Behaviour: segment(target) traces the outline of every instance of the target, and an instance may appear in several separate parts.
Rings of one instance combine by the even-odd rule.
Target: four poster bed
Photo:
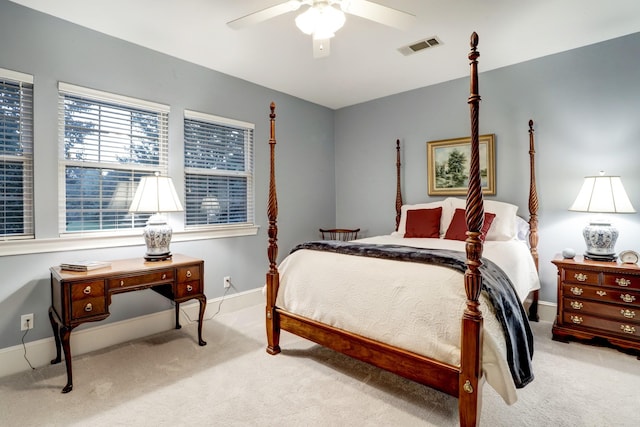
[[[473,32],[469,57],[471,69],[471,93],[469,99],[471,118],[471,141],[470,176],[466,200],[451,198],[423,205],[403,206],[400,191],[400,150],[397,142],[397,166],[396,233],[349,242],[326,241],[310,242],[300,245],[277,267],[277,203],[275,179],[275,104],[271,104],[270,125],[270,182],[268,208],[269,268],[266,279],[266,309],[267,353],[278,354],[280,331],[285,330],[345,354],[442,391],[459,399],[460,426],[479,424],[481,387],[485,380],[510,404],[516,400],[515,390],[532,381],[531,362],[533,339],[522,303],[530,293],[536,301],[539,287],[537,271],[537,200],[534,169],[533,122],[529,121],[531,181],[529,195],[528,243],[510,234],[516,228],[516,206],[494,201],[483,202],[479,164],[479,101],[477,71],[477,35]],[[535,300],[529,317],[537,318]]]

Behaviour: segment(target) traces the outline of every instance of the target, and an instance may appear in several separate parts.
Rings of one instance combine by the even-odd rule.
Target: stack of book
[[[84,260],[82,261],[77,261],[68,263],[64,263],[60,264],[61,270],[79,271],[83,272],[101,268],[111,267],[111,262],[105,261],[100,261]]]

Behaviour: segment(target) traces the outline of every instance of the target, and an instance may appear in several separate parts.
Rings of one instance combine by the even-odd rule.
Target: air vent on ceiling
[[[441,45],[443,43],[435,36],[429,37],[399,48],[397,49],[405,56],[417,53],[430,48]]]

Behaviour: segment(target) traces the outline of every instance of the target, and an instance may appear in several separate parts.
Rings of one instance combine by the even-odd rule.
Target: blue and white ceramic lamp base
[[[617,229],[608,222],[604,221],[592,222],[584,228],[583,233],[587,249],[584,254],[585,258],[600,261],[614,261],[618,258],[615,253],[615,244],[619,234]]]

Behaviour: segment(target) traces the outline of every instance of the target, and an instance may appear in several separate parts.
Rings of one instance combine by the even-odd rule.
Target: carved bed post
[[[530,250],[536,269],[539,270],[539,261],[537,248],[538,242],[538,200],[536,184],[535,167],[535,156],[533,120],[529,120],[529,146],[530,168],[529,210],[530,215],[529,222],[529,242]],[[538,310],[539,290],[533,292],[533,300],[529,310],[529,320],[534,321],[539,321]]]
[[[401,172],[400,149],[400,142],[397,138],[396,145],[396,177],[397,181],[396,194],[396,205],[395,203],[396,211],[396,226],[395,230],[397,231],[398,229],[401,216],[401,209],[403,202],[402,198],[401,185]]]
[[[268,235],[269,239],[268,250],[269,269],[266,278],[266,328],[268,345],[266,351],[271,354],[276,354],[280,352],[279,342],[280,334],[280,328],[278,316],[275,309],[275,301],[279,284],[279,274],[276,263],[278,251],[277,240],[277,218],[278,212],[275,173],[275,148],[276,144],[275,131],[275,102],[270,103],[270,137],[269,141],[270,149],[270,177],[267,214],[269,223],[268,230]]]
[[[469,103],[470,107],[471,127],[471,154],[469,180],[466,204],[467,237],[466,241],[467,267],[464,277],[464,282],[467,298],[466,307],[462,318],[461,347],[461,371],[459,381],[459,413],[461,426],[474,426],[478,424],[481,408],[481,377],[483,322],[482,314],[479,308],[479,300],[482,284],[482,278],[479,268],[482,264],[481,259],[483,246],[480,236],[484,218],[483,200],[480,176],[479,153],[479,109],[480,97],[478,87],[477,59],[481,54],[477,51],[478,35],[474,32],[471,36],[471,49],[469,56],[471,70]]]

